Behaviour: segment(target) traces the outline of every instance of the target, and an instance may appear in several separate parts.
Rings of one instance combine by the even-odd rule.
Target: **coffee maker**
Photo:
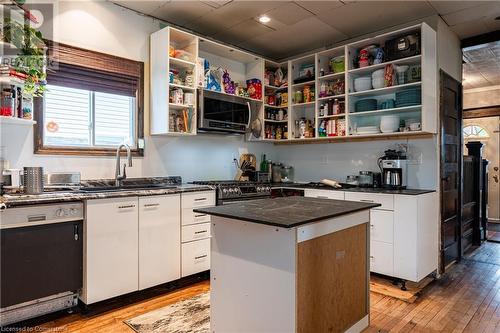
[[[378,159],[378,164],[382,174],[382,187],[386,188],[395,189],[405,189],[407,185],[407,161],[405,153],[403,152],[392,150],[386,150],[384,155]]]

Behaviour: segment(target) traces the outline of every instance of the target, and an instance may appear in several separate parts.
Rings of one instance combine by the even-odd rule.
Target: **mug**
[[[417,131],[421,130],[421,123],[419,122],[414,122],[416,123],[411,123],[409,126],[411,131]]]

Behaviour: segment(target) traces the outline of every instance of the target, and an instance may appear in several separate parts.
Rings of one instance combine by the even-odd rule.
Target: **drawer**
[[[381,206],[376,208],[377,209],[394,210],[394,196],[391,194],[367,193],[349,192],[345,192],[345,200],[352,201],[372,202],[381,204]]]
[[[373,272],[386,275],[393,276],[394,272],[393,245],[391,244],[372,240],[370,243],[370,271]]]
[[[344,200],[344,192],[342,191],[327,190],[323,190],[305,189],[304,194],[305,197],[323,198],[327,199],[331,199]]]
[[[210,237],[210,228],[211,224],[209,223],[201,223],[203,224],[199,224],[184,226],[182,228],[182,243],[187,242],[208,238]]]
[[[182,209],[193,208],[197,208],[215,206],[215,191],[206,191],[202,192],[198,192],[184,193],[181,196],[181,205]]]
[[[187,225],[203,223],[210,222],[211,220],[211,216],[207,214],[193,212],[193,208],[187,208],[182,210],[182,215],[181,219],[182,225]]]
[[[371,209],[370,212],[370,231],[371,229],[370,238],[373,241],[379,241],[388,243],[393,244],[394,240],[394,212],[375,209]]]
[[[199,240],[187,243],[182,243],[182,264],[181,269],[182,277],[188,276],[194,274],[205,271],[210,269],[210,243],[211,239],[209,238],[207,239]]]

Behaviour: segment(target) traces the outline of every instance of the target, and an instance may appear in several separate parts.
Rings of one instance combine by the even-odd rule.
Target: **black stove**
[[[192,184],[214,186],[216,189],[217,205],[227,204],[233,202],[262,199],[271,197],[271,187],[269,183],[244,181],[225,180],[223,181],[198,181],[192,182]]]

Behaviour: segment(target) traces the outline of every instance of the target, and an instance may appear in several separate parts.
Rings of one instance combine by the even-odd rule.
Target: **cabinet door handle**
[[[362,199],[359,201],[363,202],[367,202],[372,203],[375,201],[366,199]]]
[[[203,217],[207,215],[208,214],[195,214],[195,216],[196,218],[201,217]]]
[[[46,215],[36,215],[34,216],[28,216],[28,222],[36,222],[45,221],[46,219]]]
[[[153,203],[149,204],[144,204],[144,207],[156,207],[160,205],[159,203]]]
[[[207,200],[206,196],[205,198],[195,198],[194,201],[206,201]]]
[[[194,258],[196,260],[204,258],[208,256],[206,253],[205,255],[197,256]]]
[[[208,230],[204,230],[200,231],[196,231],[195,234],[200,234],[208,232]]]
[[[118,206],[119,209],[122,209],[133,208],[136,206],[133,204],[129,205],[126,205]]]
[[[328,197],[324,196],[317,196],[317,198],[324,199],[328,199]]]

